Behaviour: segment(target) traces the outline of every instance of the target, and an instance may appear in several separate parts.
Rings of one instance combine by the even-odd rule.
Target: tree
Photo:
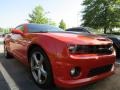
[[[85,7],[84,11],[83,12],[83,19],[82,17],[83,22],[82,25],[85,26],[94,28],[99,29],[104,29],[104,33],[108,32],[106,31],[108,30],[112,31],[112,29],[116,27],[120,27],[120,9],[119,4],[120,6],[120,0],[84,0],[83,4]]]
[[[3,32],[1,26],[0,28],[0,32]]]
[[[59,24],[59,28],[66,30],[64,29],[66,29],[66,25],[64,21],[62,20],[64,19],[62,19]]]
[[[45,24],[55,25],[55,22],[54,22],[50,19],[46,17],[45,13],[43,8],[39,5],[40,6],[36,6],[33,11],[31,15],[30,13],[29,16],[30,19],[27,20],[31,23]]]

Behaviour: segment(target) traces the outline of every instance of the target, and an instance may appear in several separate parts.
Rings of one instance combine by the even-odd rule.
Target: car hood
[[[46,33],[47,36],[52,37],[61,41],[66,42],[72,44],[79,44],[82,45],[82,44],[86,45],[84,44],[89,45],[87,44],[91,45],[94,44],[92,45],[96,44],[94,45],[99,44],[97,45],[102,44],[106,44],[111,43],[113,42],[109,39],[101,36],[90,34],[81,33],[77,34],[79,33],[75,33],[71,32],[73,33],[63,32],[65,33]]]

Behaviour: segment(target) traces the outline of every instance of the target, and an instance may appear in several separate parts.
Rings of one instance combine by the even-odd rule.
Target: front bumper
[[[96,82],[96,81],[107,77],[113,74],[114,72],[114,65],[115,59],[116,59],[114,55],[105,55],[101,56],[90,56],[86,57],[72,56],[66,60],[65,59],[67,58],[62,58],[62,60],[57,59],[55,63],[54,61],[54,73],[53,71],[54,76],[54,80],[56,85],[62,87],[69,88],[82,86],[90,83]],[[90,71],[91,70],[95,68],[97,68],[102,67],[107,65],[112,65],[111,69],[109,71],[94,75],[94,76],[89,77],[88,75]],[[80,75],[76,77],[72,77],[70,74],[70,70],[74,67],[77,67],[75,66],[80,67]]]
[[[99,75],[88,78],[86,78],[75,80],[62,80],[60,79],[57,81],[57,85],[61,87],[69,88],[78,87],[92,83],[96,82],[97,81],[105,78],[113,74],[115,72],[112,71],[110,72]]]

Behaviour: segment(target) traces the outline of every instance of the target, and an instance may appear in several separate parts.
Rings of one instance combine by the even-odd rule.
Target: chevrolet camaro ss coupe
[[[90,34],[85,33],[81,33],[67,32],[59,28],[52,26],[44,24],[36,24],[30,23],[32,24],[22,24],[11,30],[11,33],[5,36],[4,45],[4,54],[6,58],[11,58],[9,57],[14,56],[15,58],[29,67],[34,81],[42,88],[47,88],[56,85],[60,87],[70,88],[74,87],[78,87],[84,85],[95,82],[99,80],[107,77],[113,74],[114,72],[114,63],[116,58],[115,57],[115,51],[113,48],[112,41],[107,38],[105,38],[101,36],[97,36]]]

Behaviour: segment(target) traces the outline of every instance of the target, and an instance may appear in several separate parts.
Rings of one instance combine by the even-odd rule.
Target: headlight
[[[77,45],[70,45],[69,44],[68,49],[70,53],[75,53],[77,48]]]
[[[71,54],[80,54],[89,53],[89,46],[81,45],[70,45],[69,44],[68,49]]]

